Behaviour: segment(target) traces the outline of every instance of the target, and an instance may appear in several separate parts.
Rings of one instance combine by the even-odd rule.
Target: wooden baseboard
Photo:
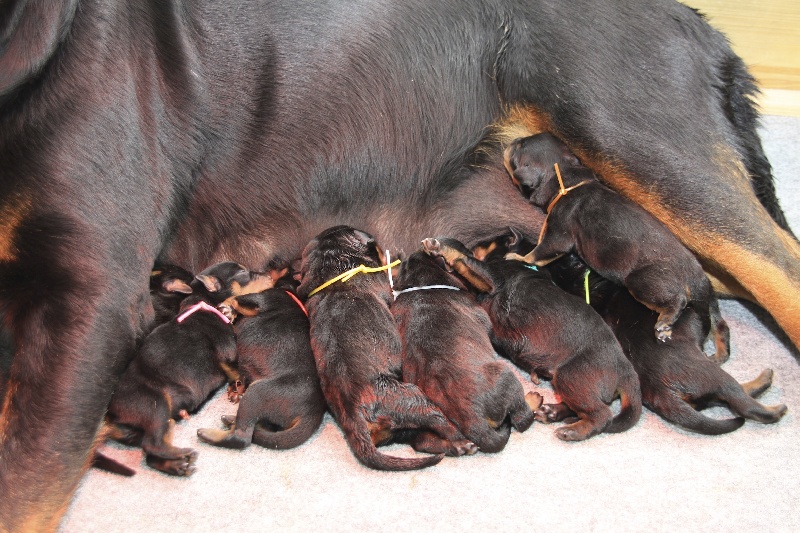
[[[761,97],[757,101],[762,115],[774,115],[793,116],[800,117],[800,91],[796,90],[772,89],[762,89]]]

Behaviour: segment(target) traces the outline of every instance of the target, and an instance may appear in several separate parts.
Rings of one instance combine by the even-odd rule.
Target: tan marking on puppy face
[[[231,292],[233,296],[237,296],[247,294],[258,293],[274,287],[274,279],[268,274],[258,274],[253,277],[249,283],[242,285],[235,281],[231,282]]]
[[[17,251],[13,245],[14,238],[19,227],[30,212],[31,208],[30,198],[25,197],[21,201],[17,200],[12,206],[10,203],[4,205],[0,205],[0,262],[10,262],[15,259]]]
[[[477,246],[472,249],[473,256],[477,259],[482,261],[493,251],[497,248],[497,243],[492,241],[489,245],[485,246]]]

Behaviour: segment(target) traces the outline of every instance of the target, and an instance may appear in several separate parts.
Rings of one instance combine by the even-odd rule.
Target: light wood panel
[[[800,0],[685,0],[684,3],[703,12],[711,23],[728,36],[734,49],[744,60],[758,80],[764,94],[759,103],[764,113],[800,116]]]

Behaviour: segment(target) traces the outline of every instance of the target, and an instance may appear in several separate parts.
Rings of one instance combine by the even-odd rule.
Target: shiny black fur
[[[349,280],[336,282],[318,292],[313,292],[329,280],[359,265],[374,268],[381,266],[381,254],[373,237],[362,231],[346,226],[337,226],[325,230],[308,244],[302,254],[301,272],[302,280],[297,293],[306,300],[311,326],[311,344],[324,395],[330,411],[339,424],[353,453],[364,465],[381,470],[406,470],[423,468],[438,463],[446,454],[457,456],[474,451],[474,445],[468,442],[416,385],[402,382],[402,341],[389,308],[392,298],[388,280],[384,272],[358,274]],[[415,449],[435,454],[426,457],[402,458],[380,453],[376,446],[392,442],[409,442]]]
[[[523,0],[359,0],[355,2],[160,0],[63,0],[44,3],[8,0],[0,8],[0,390],[0,455],[15,457],[0,464],[0,524],[7,529],[54,529],[89,460],[96,433],[117,380],[153,319],[147,280],[156,258],[194,271],[231,256],[257,268],[294,258],[313,235],[333,224],[357,224],[391,247],[413,249],[426,235],[451,235],[470,245],[514,225],[530,237],[537,236],[542,219],[517,193],[506,176],[491,126],[519,105],[533,126],[552,131],[597,168],[608,162],[629,175],[628,188],[648,191],[640,198],[668,214],[696,252],[715,255],[715,267],[743,283],[785,328],[793,324],[788,303],[800,297],[798,286],[755,284],[765,262],[800,284],[798,254],[774,232],[767,211],[785,228],[757,132],[753,79],[723,37],[692,10],[672,0],[642,2]],[[734,258],[732,242],[764,259],[756,269]],[[601,178],[619,187],[617,175],[601,172]]]
[[[544,404],[536,411],[537,419],[544,421],[557,421],[575,415],[578,419],[554,431],[558,438],[569,441],[583,440],[603,432],[621,432],[630,428],[638,421],[642,407],[639,383],[634,369],[626,358],[613,334],[594,309],[578,298],[556,287],[547,273],[520,261],[491,256],[486,262],[477,260],[463,244],[453,239],[431,239],[425,248],[427,253],[441,258],[473,287],[492,322],[492,343],[498,352],[529,373],[535,382],[540,378],[551,380],[556,394],[561,397],[562,404]],[[618,397],[622,405],[616,417],[609,406]]]

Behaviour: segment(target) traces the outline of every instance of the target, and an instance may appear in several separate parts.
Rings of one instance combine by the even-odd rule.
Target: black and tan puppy
[[[537,419],[552,421],[559,420],[574,413],[580,419],[555,430],[559,439],[572,441],[583,440],[602,432],[619,432],[627,430],[638,421],[642,406],[638,378],[611,331],[598,314],[580,299],[561,290],[553,284],[548,274],[519,261],[491,258],[485,262],[479,261],[458,241],[451,239],[430,239],[425,242],[425,252],[444,259],[445,263],[472,285],[480,294],[479,300],[493,322],[492,342],[498,352],[532,375],[533,380],[540,378],[551,380],[555,392],[561,398],[562,404],[545,404],[537,410]],[[609,406],[618,397],[622,405],[619,414],[614,416]]]
[[[483,452],[499,452],[506,446],[512,427],[523,432],[534,422],[534,409],[541,405],[541,396],[532,392],[526,399],[522,385],[506,363],[496,359],[490,338],[492,323],[485,310],[479,305],[462,280],[438,265],[438,260],[420,249],[403,261],[395,285],[395,299],[392,310],[403,340],[403,380],[418,386],[458,428],[461,432]]]
[[[190,285],[194,279],[193,275],[186,270],[176,265],[166,264],[156,264],[150,275],[150,295],[155,314],[153,323],[154,327],[170,320],[177,315],[181,303],[186,296],[192,293],[192,289]]]
[[[562,142],[548,132],[515,140],[505,151],[504,160],[513,180],[533,205],[547,210],[547,218],[540,234],[539,242],[531,256],[531,263],[542,266],[567,253],[575,252],[598,274],[627,288],[635,299],[660,314],[654,326],[656,337],[664,342],[670,338],[673,325],[687,305],[693,306],[704,320],[711,320],[710,303],[713,293],[711,284],[696,257],[659,221],[641,207],[603,185],[592,171],[582,165]]]
[[[198,429],[198,437],[207,443],[230,448],[243,448],[253,443],[273,449],[289,449],[304,443],[319,427],[327,408],[320,386],[309,338],[309,320],[304,306],[295,294],[296,284],[289,274],[276,281],[275,287],[259,293],[234,297],[227,301],[239,316],[235,323],[237,342],[237,368],[239,375],[234,393],[240,406],[235,417],[222,417],[229,430]]]
[[[303,249],[301,267],[302,280],[297,293],[305,299],[310,318],[311,344],[324,395],[329,409],[342,428],[345,438],[357,459],[367,466],[383,470],[406,470],[423,468],[438,463],[445,455],[462,455],[471,451],[474,445],[468,442],[416,385],[402,382],[401,361],[402,342],[389,307],[393,297],[382,264],[382,256],[375,241],[369,234],[347,226],[337,226],[321,232]],[[391,442],[409,442],[417,450],[436,454],[428,457],[402,458],[381,454],[376,447]]]
[[[145,339],[141,348],[121,377],[108,409],[108,420],[118,429],[110,436],[126,444],[140,445],[145,452],[148,465],[169,474],[187,476],[194,472],[197,452],[190,448],[180,448],[172,445],[171,428],[176,418],[184,418],[199,407],[213,392],[225,383],[227,376],[221,365],[229,366],[236,360],[236,342],[233,328],[228,319],[200,295],[191,295],[182,302],[178,317],[155,328]]]
[[[218,305],[230,297],[261,292],[274,286],[274,278],[269,273],[253,271],[238,263],[230,261],[224,261],[213,265],[200,272],[191,283],[191,287],[194,292],[201,292],[214,305]]]
[[[139,351],[121,377],[108,409],[108,419],[116,428],[109,436],[124,443],[141,446],[145,452],[147,464],[166,473],[185,476],[193,473],[197,452],[189,448],[179,448],[172,445],[170,429],[176,418],[184,418],[194,411],[231,376],[235,377],[236,343],[234,331],[229,319],[216,309],[216,305],[230,296],[260,291],[272,287],[274,282],[269,275],[251,271],[237,262],[220,262],[204,270],[191,281],[192,294],[181,301],[178,316],[158,326],[145,338]]]
[[[600,312],[618,339],[626,355],[633,365],[639,377],[644,405],[671,423],[698,433],[713,435],[728,433],[741,427],[746,418],[767,424],[777,422],[788,410],[784,404],[766,407],[753,399],[770,387],[773,373],[771,369],[767,369],[751,382],[740,384],[719,366],[729,355],[718,351],[712,359],[703,352],[703,345],[708,334],[707,325],[692,308],[686,309],[674,326],[671,341],[667,343],[658,342],[652,335],[652,328],[657,319],[657,314],[639,303],[622,287],[591,273],[588,283],[592,305]],[[561,287],[575,294],[582,294],[586,265],[572,253],[550,264],[547,268]],[[720,404],[728,407],[738,417],[730,419],[714,419],[699,413],[703,408]]]

